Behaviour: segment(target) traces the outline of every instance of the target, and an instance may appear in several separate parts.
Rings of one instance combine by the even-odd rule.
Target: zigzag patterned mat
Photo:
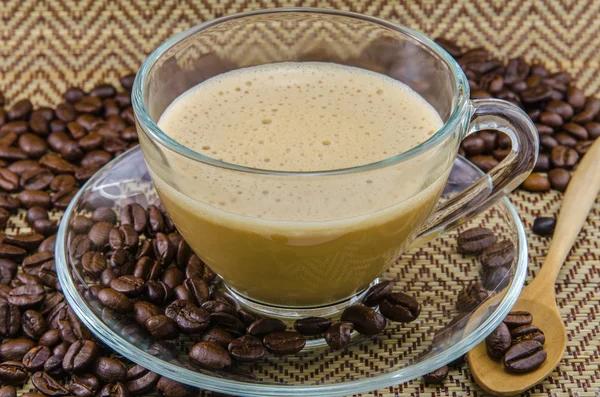
[[[167,38],[202,21],[227,14],[261,8],[288,6],[307,6],[343,9],[374,15],[418,29],[431,37],[444,37],[456,40],[461,46],[482,47],[502,57],[522,56],[546,64],[551,70],[564,69],[577,76],[578,85],[589,94],[597,94],[600,88],[600,42],[600,1],[545,0],[488,0],[392,1],[380,0],[358,1],[343,0],[315,1],[232,0],[222,1],[207,0],[199,1],[168,0],[159,2],[135,0],[125,2],[85,0],[3,0],[0,4],[0,88],[10,100],[31,97],[36,105],[57,104],[67,87],[82,84],[86,90],[102,81],[117,82],[118,77],[136,69],[148,53]],[[600,326],[596,317],[600,309],[600,205],[597,205],[560,275],[555,289],[569,339],[564,358],[555,371],[541,384],[529,391],[526,395],[573,396],[600,396]],[[472,381],[467,365],[452,371],[442,387],[426,387],[419,379],[387,389],[373,392],[373,396],[482,396],[487,395]],[[557,213],[562,194],[554,192],[539,194],[516,192],[511,197],[528,230],[536,216]],[[530,277],[535,275],[545,256],[548,240],[528,233],[531,262]]]

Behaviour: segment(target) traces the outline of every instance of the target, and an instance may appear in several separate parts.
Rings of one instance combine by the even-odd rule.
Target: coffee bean
[[[66,91],[65,96],[66,101],[72,104],[77,102],[82,99],[85,95],[85,92],[81,89],[77,87],[71,87]]]
[[[73,188],[77,186],[77,182],[75,178],[71,175],[65,174],[61,174],[63,175],[58,175],[53,178],[50,184],[50,189],[56,192]]]
[[[384,281],[373,286],[368,290],[363,301],[363,305],[371,307],[376,306],[388,293],[392,292],[394,282],[388,280],[388,281]]]
[[[337,322],[335,323],[325,331],[325,340],[328,345],[334,350],[339,350],[343,348],[349,344],[351,339],[351,334],[354,329],[354,326],[351,322],[343,321],[341,322]]]
[[[192,278],[190,279],[186,279],[183,283],[184,286],[189,292],[193,302],[199,306],[208,300],[210,293],[208,284],[204,280],[196,278]],[[164,276],[166,274],[171,274],[175,272],[170,270],[176,268],[168,268],[163,275],[163,280],[168,286],[169,284]],[[184,273],[181,273],[182,278]]]
[[[19,148],[25,152],[28,156],[34,158],[38,158],[42,156],[46,152],[48,148],[46,143],[43,139],[36,135],[31,133],[25,133],[20,136],[18,142]]]
[[[8,222],[10,216],[9,212],[5,209],[4,208],[0,208],[0,228],[4,228]]]
[[[550,183],[546,176],[539,173],[531,173],[525,180],[522,184],[521,187],[526,190],[532,192],[542,192],[550,190]],[[561,147],[560,145],[556,148]]]
[[[553,189],[563,192],[565,191],[571,178],[570,172],[562,168],[556,168],[549,171],[548,176],[551,185]]]
[[[127,313],[133,310],[133,306],[131,302],[126,295],[111,288],[105,288],[99,292],[98,296],[98,300],[105,306],[119,313]]]
[[[27,377],[27,371],[25,367],[21,362],[8,360],[10,361],[1,362],[0,367],[0,381],[5,385],[17,385],[22,384],[26,381]]]
[[[250,335],[246,335],[241,337],[237,338],[230,342],[228,349],[229,352],[234,359],[245,362],[259,360],[265,355],[265,349],[260,339]]]
[[[225,348],[227,348],[230,342],[234,339],[232,335],[227,331],[222,328],[218,327],[212,327],[202,334],[200,340],[204,342],[211,342],[216,343]]]
[[[25,366],[29,372],[32,372],[40,370],[44,367],[44,365],[47,360],[52,354],[51,350],[46,346],[40,345],[33,348],[27,352],[23,358],[22,362]]]
[[[158,304],[163,304],[173,296],[173,291],[164,283],[161,281],[151,280],[146,282],[146,290],[144,295],[146,299],[153,303]]]
[[[457,298],[456,307],[459,311],[463,312],[467,312],[471,311],[475,308],[481,303],[487,299],[488,295],[487,291],[477,282],[471,282],[460,291]]]
[[[347,321],[352,322],[356,331],[364,335],[375,335],[383,331],[386,325],[386,321],[383,315],[377,312],[373,309],[363,305],[356,305],[348,307],[344,310],[341,316],[341,321]]]
[[[143,279],[130,275],[125,275],[111,281],[110,286],[115,290],[124,294],[129,297],[136,297],[142,294],[145,287],[145,283]]]
[[[499,359],[503,357],[506,352],[511,346],[512,339],[510,330],[508,328],[505,323],[501,323],[485,340],[486,348],[487,352],[491,357]]]
[[[470,158],[469,159],[470,161],[478,167],[485,172],[489,172],[490,171],[499,164],[498,160],[491,156],[483,155],[477,155]]]
[[[44,264],[53,261],[53,253],[49,252],[44,252],[40,253],[36,253],[29,256],[24,259],[22,263],[22,268],[25,273],[36,275]]]
[[[21,203],[24,207],[28,209],[32,207],[37,206],[47,209],[51,207],[51,199],[50,195],[46,192],[41,190],[23,190],[18,196]],[[48,182],[50,182],[51,176]]]
[[[552,100],[545,105],[545,109],[547,112],[554,113],[560,116],[562,120],[568,120],[573,116],[574,112],[573,107],[569,103],[559,100]],[[551,125],[543,121],[544,124]],[[541,113],[540,116],[541,118]]]
[[[91,374],[87,373],[80,375],[73,375],[70,382],[68,386],[70,391],[74,396],[81,397],[91,397],[96,395],[100,388],[100,383],[96,377]]]
[[[178,349],[176,343],[168,341],[154,341],[150,346],[147,351],[151,355],[155,357],[159,357],[164,360],[169,361],[173,360],[177,358],[179,354]]]
[[[89,96],[85,96],[78,101],[74,104],[74,108],[77,112],[95,114],[100,112],[102,108],[102,102],[100,98]]]
[[[489,247],[484,250],[481,257],[482,265],[485,267],[502,267],[509,266],[513,262],[515,253],[514,246],[510,241],[505,240],[496,243]]]
[[[16,390],[13,386],[4,386],[0,387],[0,397],[17,397]]]
[[[87,369],[94,361],[99,353],[99,349],[97,345],[90,340],[77,340],[69,347],[64,357],[62,365],[64,370],[70,373],[81,373]]]
[[[0,334],[5,337],[13,337],[17,335],[20,330],[21,326],[21,315],[18,307],[7,302],[0,302]]]
[[[13,289],[9,294],[8,299],[9,303],[24,309],[38,307],[44,299],[45,295],[45,291],[43,286],[39,285],[31,285],[27,284]]]
[[[5,235],[4,242],[11,245],[31,250],[35,249],[44,240],[44,236],[36,233],[22,233],[24,234],[9,235]]]
[[[442,367],[437,369],[423,376],[423,379],[426,383],[431,384],[439,384],[443,383],[446,378],[447,378],[449,370],[447,365]]]
[[[539,153],[538,158],[534,167],[534,172],[547,172],[550,168],[550,157],[549,155],[544,153]]]
[[[107,384],[102,388],[100,392],[99,397],[129,397],[129,392],[127,388],[124,383],[119,382],[115,383],[111,383]]]
[[[587,130],[582,126],[578,124],[572,123],[566,123],[563,127],[563,129],[573,137],[577,139],[578,140],[584,140],[589,139],[589,134]]]
[[[10,192],[17,190],[19,187],[19,176],[8,169],[2,168],[0,171],[0,188]]]
[[[571,135],[564,132],[556,132],[558,133],[554,134],[554,138],[558,144],[560,146],[564,146],[572,148],[573,147],[578,144],[577,143],[577,139],[573,138]]]
[[[280,320],[273,318],[263,318],[257,320],[251,324],[248,328],[248,333],[251,335],[261,337],[274,332],[280,332],[285,331],[286,327],[285,323]]]
[[[127,374],[127,369],[125,365],[120,361],[116,359],[108,357],[100,357],[96,359],[96,360],[91,369],[92,374],[96,376],[100,381],[110,383],[125,381]]]
[[[63,396],[69,394],[68,390],[61,385],[53,378],[45,372],[38,371],[32,376],[31,381],[34,386],[42,393],[47,396]]]
[[[549,111],[545,111],[540,114],[540,119],[541,123],[542,123],[549,126],[553,128],[557,128],[563,125],[564,123],[563,118],[557,113]]]
[[[532,227],[532,231],[536,234],[540,236],[552,236],[556,225],[556,220],[551,217],[539,217],[535,219]]]
[[[298,353],[303,349],[306,343],[304,336],[297,332],[291,331],[285,331],[281,332],[276,332],[266,335],[263,339],[263,343],[269,352],[278,355],[285,355]]]
[[[538,342],[543,345],[545,342],[545,336],[542,330],[532,324],[517,327],[510,330],[511,335],[513,344],[517,344],[527,340],[534,340]]]
[[[48,330],[48,326],[42,314],[34,310],[28,310],[23,313],[22,318],[22,325],[24,333],[28,337],[32,339],[37,340]]]
[[[479,253],[496,242],[496,238],[492,231],[488,229],[479,227],[466,230],[458,235],[457,241],[458,251],[464,254],[475,254]]]
[[[558,167],[563,168],[571,167],[576,164],[579,159],[579,154],[574,150],[570,148],[563,146],[556,146],[552,151],[551,156],[551,160],[554,166],[554,167]]]
[[[76,166],[52,153],[48,153],[43,156],[40,160],[40,165],[45,167],[56,173],[62,174],[63,173],[71,174],[78,170]]]
[[[231,359],[227,350],[217,343],[211,342],[199,342],[192,347],[189,354],[190,360],[194,363],[203,367],[211,369],[222,369],[231,365]]]
[[[157,384],[157,388],[162,396],[167,397],[193,397],[198,394],[198,390],[192,387],[170,379],[163,377],[161,377]]]
[[[559,145],[559,144],[555,138],[551,135],[541,135],[540,138],[540,145],[544,148],[550,150]]]
[[[542,344],[534,340],[526,340],[511,347],[506,353],[504,357],[504,366],[509,372],[516,373],[525,373],[530,372],[538,368],[546,360],[547,354],[543,348]]]
[[[157,233],[153,241],[153,245],[155,256],[165,267],[171,264],[174,258],[174,248],[169,238],[163,233]]]
[[[214,300],[210,300],[201,304],[201,308],[205,310],[209,313],[213,313],[220,312],[229,314],[237,317],[238,314],[235,308],[227,303],[222,302]]]
[[[466,137],[463,141],[461,145],[465,151],[467,155],[471,156],[478,155],[483,153],[485,149],[485,141],[477,135],[473,134]]]
[[[36,346],[36,343],[29,339],[19,338],[17,339],[9,339],[4,341],[0,346],[0,361],[21,361],[28,351],[29,351]]]
[[[137,233],[141,233],[145,231],[148,222],[147,213],[141,205],[136,203],[130,204],[124,207],[121,213],[121,224],[123,225],[127,224],[133,226]]]
[[[47,346],[47,347],[51,348],[59,344],[62,340],[61,340],[59,331],[55,329],[52,329],[47,331],[42,335],[41,335],[38,342],[41,345]]]
[[[81,259],[81,263],[84,270],[92,274],[98,276],[105,270],[107,265],[106,260],[103,254],[96,252],[87,251]]]
[[[587,141],[583,141],[577,142],[574,147],[575,151],[581,156],[584,156],[588,151],[591,147],[593,145],[594,141],[590,140],[585,140]]]
[[[0,243],[0,259],[8,259],[17,260],[22,259],[26,256],[27,251],[21,248],[6,244]]]
[[[22,150],[17,148],[12,147],[0,146],[0,160],[8,161],[23,160],[27,158],[27,154]]]
[[[18,101],[9,109],[8,114],[8,120],[27,120],[28,116],[29,116],[33,109],[33,105],[29,99],[23,99]]]
[[[306,336],[314,336],[322,334],[330,328],[333,322],[330,319],[321,317],[309,317],[307,318],[295,320],[294,327],[296,331]],[[381,285],[381,283],[377,285]]]
[[[212,324],[217,325],[225,329],[229,332],[233,334],[240,335],[244,334],[245,328],[244,324],[237,318],[229,314],[225,313],[215,312],[210,314]]]
[[[176,323],[170,318],[164,315],[158,315],[148,318],[145,324],[146,328],[150,333],[155,340],[169,340],[176,339],[179,335],[179,330]]]
[[[138,365],[136,365],[129,369],[127,373],[127,380],[126,385],[127,389],[131,394],[136,395],[140,395],[145,394],[151,392],[156,385],[160,377],[160,376]]]
[[[499,291],[505,288],[508,284],[511,279],[512,273],[511,267],[506,267],[486,268],[482,267],[480,270],[481,283],[484,288],[491,291],[495,290]]]
[[[530,104],[541,102],[547,100],[551,98],[552,94],[550,87],[545,84],[539,84],[535,86],[527,89],[521,92],[521,98],[525,103]]]
[[[88,237],[94,244],[97,248],[102,249],[108,246],[110,232],[113,227],[112,223],[106,222],[99,222],[93,224],[88,233]]]
[[[18,137],[13,131],[5,130],[4,130],[0,128],[0,146],[7,147],[8,147],[14,144],[13,143],[17,141]]]
[[[87,234],[88,232],[91,228],[93,224],[93,222],[88,218],[80,215],[76,215],[70,223],[70,226],[73,232],[77,234]]]
[[[384,299],[380,302],[379,307],[381,314],[385,317],[393,321],[407,323],[415,320],[419,316],[421,308],[419,303],[411,296],[400,292],[387,294]]]
[[[32,225],[36,220],[43,219],[47,220],[49,217],[48,213],[45,208],[39,207],[33,207],[29,209],[28,209],[26,214],[27,224]]]
[[[16,212],[20,205],[19,199],[11,196],[6,193],[0,193],[0,208],[2,208],[10,212]]]
[[[55,243],[56,239],[56,235],[54,235],[47,237],[38,247],[38,252],[43,252],[54,253]],[[40,220],[35,221],[38,222],[42,220]]]
[[[203,262],[194,254],[192,254],[186,266],[186,278],[201,278],[206,280],[205,276],[205,266]]]
[[[87,153],[82,159],[81,164],[83,167],[94,168],[99,168],[103,166],[109,162],[113,157],[111,154],[103,150],[94,150]]]
[[[524,311],[515,311],[508,314],[503,321],[510,328],[514,328],[525,325],[528,325],[532,323],[533,319],[532,315],[528,312]]]

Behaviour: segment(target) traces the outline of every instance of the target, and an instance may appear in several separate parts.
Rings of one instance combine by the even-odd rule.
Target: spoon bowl
[[[486,391],[497,396],[508,396],[521,393],[542,381],[559,363],[565,350],[567,337],[563,321],[556,304],[554,287],[558,274],[593,206],[600,190],[600,140],[598,138],[581,161],[571,180],[565,193],[554,233],[545,261],[538,275],[527,287],[523,289],[519,298],[513,307],[513,311],[527,311],[533,315],[533,324],[546,334],[544,348],[548,356],[540,367],[528,373],[514,374],[505,370],[502,360],[494,360],[487,354],[485,340],[467,354],[467,359],[475,381]]]

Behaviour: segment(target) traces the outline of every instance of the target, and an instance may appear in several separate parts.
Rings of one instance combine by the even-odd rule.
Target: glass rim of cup
[[[464,116],[470,109],[470,88],[465,75],[457,61],[437,43],[417,31],[404,26],[375,17],[362,14],[338,10],[337,9],[308,8],[275,8],[258,10],[228,15],[201,23],[170,38],[154,50],[143,63],[136,76],[131,95],[134,114],[138,126],[154,143],[158,143],[177,154],[198,162],[234,171],[277,176],[319,176],[347,174],[374,170],[391,166],[408,160],[433,147],[454,131]],[[376,162],[346,168],[318,171],[282,171],[248,167],[223,161],[206,156],[179,143],[167,135],[150,116],[145,102],[148,75],[159,60],[172,48],[179,43],[207,29],[229,21],[267,14],[285,14],[287,13],[318,14],[358,19],[372,24],[376,24],[403,34],[425,46],[443,61],[450,71],[455,91],[451,112],[448,119],[438,131],[425,141],[407,151]]]

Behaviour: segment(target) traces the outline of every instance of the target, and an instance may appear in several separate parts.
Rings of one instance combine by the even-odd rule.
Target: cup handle
[[[536,127],[526,113],[514,104],[503,100],[493,99],[471,100],[472,112],[468,131],[465,137],[475,132],[488,129],[501,131],[510,137],[512,144],[512,148],[508,155],[495,167],[479,179],[472,185],[448,200],[438,205],[423,227],[415,242],[429,241],[442,233],[453,229],[462,224],[483,211],[499,199],[511,192],[523,182],[532,170],[537,160],[538,150],[538,136]]]

